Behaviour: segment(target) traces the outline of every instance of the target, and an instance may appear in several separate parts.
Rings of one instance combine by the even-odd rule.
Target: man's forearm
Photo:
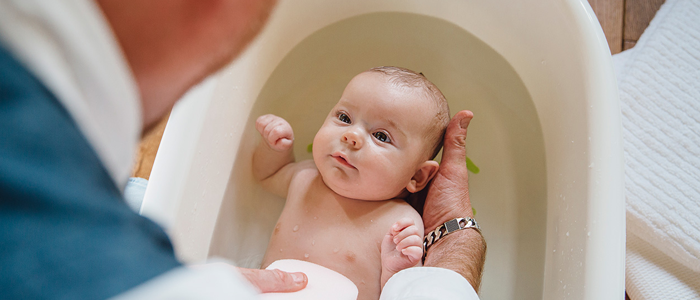
[[[479,292],[481,277],[486,255],[486,243],[481,234],[473,229],[465,229],[450,234],[440,239],[429,248],[425,261],[424,266],[435,267],[439,267],[455,271],[463,276],[473,287],[475,291]]]

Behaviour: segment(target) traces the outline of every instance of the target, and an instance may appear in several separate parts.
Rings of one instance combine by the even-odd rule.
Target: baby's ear
[[[435,161],[429,160],[421,164],[420,168],[414,174],[406,188],[410,193],[415,193],[420,191],[427,186],[430,181],[436,174],[439,168],[439,164]]]

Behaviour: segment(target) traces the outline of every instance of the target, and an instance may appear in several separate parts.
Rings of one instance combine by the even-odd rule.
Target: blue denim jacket
[[[0,299],[104,299],[127,290],[156,276],[179,266],[168,238],[160,227],[129,209],[122,196],[99,159],[70,116],[52,93],[0,46]]]

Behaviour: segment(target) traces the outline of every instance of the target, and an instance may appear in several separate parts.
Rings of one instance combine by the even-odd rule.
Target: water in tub
[[[526,88],[511,66],[495,51],[476,37],[449,22],[421,15],[398,13],[376,13],[346,19],[319,30],[298,44],[278,65],[263,87],[250,116],[243,140],[255,140],[258,134],[254,127],[255,118],[263,114],[272,113],[287,119],[294,129],[295,137],[294,150],[297,160],[311,159],[306,149],[328,113],[338,99],[346,83],[356,74],[371,67],[382,65],[398,65],[423,73],[442,90],[448,100],[452,113],[469,108],[475,115],[468,132],[467,154],[480,169],[479,174],[470,174],[470,197],[489,248],[480,293],[482,299],[541,299],[544,269],[546,197],[544,144],[536,111]],[[243,266],[259,267],[262,260],[260,245],[263,249],[274,227],[285,200],[264,191],[250,179],[250,160],[256,143],[241,143],[210,247],[210,255],[229,257]],[[256,232],[235,232],[235,220],[256,224]],[[311,245],[320,241],[304,241]]]

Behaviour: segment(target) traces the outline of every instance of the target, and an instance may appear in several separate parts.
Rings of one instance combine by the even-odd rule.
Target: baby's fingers
[[[411,246],[401,250],[402,254],[406,256],[411,263],[415,265],[415,264],[419,263],[423,254],[423,252],[422,247],[416,246]]]
[[[267,125],[274,121],[278,117],[274,115],[270,114],[266,114],[261,116],[257,118],[256,123],[256,129],[260,134],[264,134],[264,131]]]
[[[400,242],[396,244],[396,249],[400,251],[404,250],[407,248],[414,246],[422,247],[422,238],[416,235],[411,235],[407,237],[399,241]]]
[[[280,120],[269,123],[264,130],[263,136],[267,136],[268,141],[271,145],[275,145],[278,141],[283,139],[292,140],[293,138],[293,131],[286,121]]]
[[[394,244],[398,244],[399,242],[409,236],[414,235],[420,237],[422,233],[421,231],[420,233],[418,227],[414,225],[410,225],[399,232],[397,234],[393,235],[393,240]]]
[[[395,236],[400,232],[406,228],[410,226],[415,224],[414,220],[408,217],[403,217],[393,225],[390,229],[390,233],[394,236]]]

